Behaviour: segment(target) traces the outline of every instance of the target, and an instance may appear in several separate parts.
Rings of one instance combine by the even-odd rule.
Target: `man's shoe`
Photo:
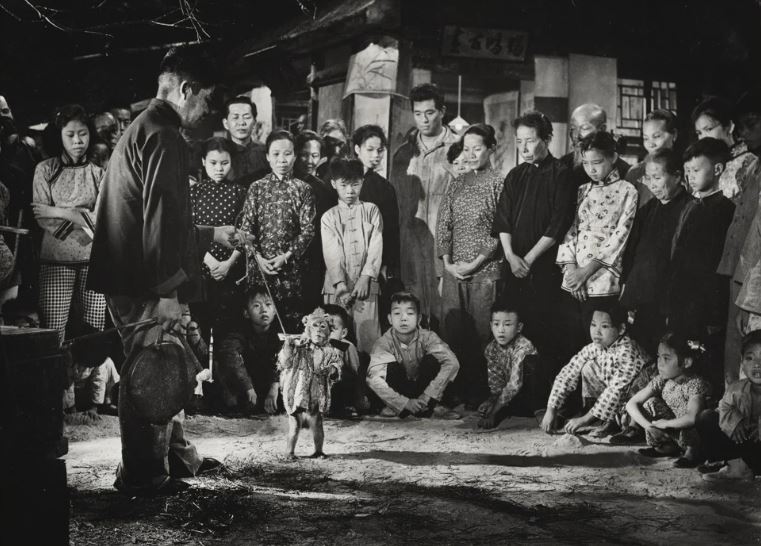
[[[639,454],[646,457],[655,458],[661,458],[670,457],[675,454],[669,453],[664,453],[659,451],[652,447],[642,448],[637,450]]]
[[[160,484],[153,486],[135,487],[125,486],[118,477],[113,486],[123,494],[129,496],[150,498],[164,496],[172,496],[183,492],[190,488],[191,484],[181,479],[167,476]]]
[[[702,474],[707,474],[717,472],[727,465],[724,461],[707,461],[697,466],[697,470]]]
[[[754,474],[750,467],[741,459],[733,459],[727,462],[727,465],[716,472],[702,475],[704,480],[713,481],[722,481],[726,480],[741,481],[752,481],[754,478]]]
[[[200,466],[196,472],[196,476],[218,472],[225,468],[222,462],[214,458],[209,457],[205,457],[202,462]]]

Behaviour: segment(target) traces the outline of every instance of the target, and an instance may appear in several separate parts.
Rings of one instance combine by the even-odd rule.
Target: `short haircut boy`
[[[617,144],[612,134],[604,131],[598,131],[584,137],[580,142],[580,151],[583,153],[594,149],[602,152],[606,157],[611,157],[617,152]]]
[[[379,125],[369,124],[360,127],[355,130],[352,136],[352,144],[360,147],[369,139],[375,137],[379,138],[383,147],[387,147],[387,140],[383,130]]]
[[[749,333],[742,338],[741,347],[741,353],[744,353],[753,346],[757,345],[761,346],[761,330],[754,330]]]
[[[443,111],[444,107],[444,95],[439,88],[439,87],[431,83],[425,83],[411,89],[410,94],[410,102],[412,107],[414,108],[414,103],[430,100],[434,100],[435,108],[440,111]]]
[[[698,157],[706,157],[714,164],[720,163],[724,164],[730,159],[731,155],[729,147],[724,141],[717,139],[708,137],[699,140],[688,147],[683,156],[683,163]]]
[[[392,294],[390,300],[390,309],[394,304],[409,303],[415,307],[417,314],[420,314],[420,300],[413,294],[409,292],[397,292]]]
[[[541,140],[548,141],[553,135],[553,130],[552,123],[546,115],[538,111],[527,111],[512,122],[512,127],[517,130],[521,126],[535,129],[537,135]]]
[[[267,299],[271,299],[270,295],[266,288],[262,285],[258,284],[253,284],[246,292],[246,301],[250,302],[257,296],[263,296],[267,298]]]
[[[321,306],[327,315],[332,316],[338,316],[341,320],[344,328],[350,331],[351,325],[351,320],[348,313],[344,307],[340,305],[334,304],[322,304]]]
[[[230,113],[230,106],[234,104],[239,104],[246,105],[250,106],[253,118],[256,119],[258,114],[257,107],[255,103],[251,101],[248,97],[242,96],[237,96],[227,100],[224,105],[225,117],[227,117]]]
[[[357,159],[336,156],[330,160],[328,167],[328,180],[332,181],[343,180],[349,181],[352,180],[361,180],[364,176],[364,167],[361,161]]]
[[[504,313],[508,314],[512,313],[516,315],[520,323],[521,319],[521,314],[519,310],[517,305],[511,304],[506,301],[502,300],[496,300],[492,305],[490,309],[490,319],[497,313]]]

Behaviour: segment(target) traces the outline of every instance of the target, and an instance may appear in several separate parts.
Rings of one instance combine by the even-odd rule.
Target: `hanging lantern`
[[[462,76],[458,74],[458,101],[457,116],[452,120],[448,123],[448,127],[454,132],[459,135],[470,125],[465,119],[461,117],[462,87]]]

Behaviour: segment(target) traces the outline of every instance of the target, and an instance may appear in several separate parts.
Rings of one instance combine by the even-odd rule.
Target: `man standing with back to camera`
[[[156,97],[125,131],[115,148],[101,187],[88,287],[106,294],[109,310],[117,326],[155,317],[159,324],[126,329],[121,332],[126,358],[122,370],[123,381],[120,385],[119,412],[122,447],[122,461],[117,471],[116,488],[128,495],[174,494],[190,486],[179,478],[194,476],[220,467],[219,461],[199,456],[194,446],[184,438],[182,423],[184,416],[182,410],[164,424],[157,424],[146,418],[130,399],[129,375],[143,349],[152,345],[166,332],[165,338],[179,345],[188,321],[187,303],[198,295],[201,259],[213,240],[231,248],[235,241],[235,228],[193,226],[189,197],[188,170],[188,151],[179,129],[196,127],[209,110],[208,100],[215,83],[211,61],[189,50],[170,49],[161,63]],[[185,365],[199,367],[197,362],[188,360]]]

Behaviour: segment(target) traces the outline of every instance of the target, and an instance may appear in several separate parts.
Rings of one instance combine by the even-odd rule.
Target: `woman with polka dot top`
[[[202,153],[203,175],[201,181],[191,187],[190,192],[193,220],[195,225],[217,226],[234,225],[242,209],[246,194],[244,187],[229,180],[232,150],[230,143],[225,138],[213,137],[204,142]],[[191,309],[194,319],[199,323],[203,336],[208,339],[209,328],[228,328],[230,324],[239,314],[241,290],[236,284],[236,280],[242,277],[244,269],[240,251],[228,249],[214,242],[203,258],[203,274],[204,280],[203,301],[192,305]]]

